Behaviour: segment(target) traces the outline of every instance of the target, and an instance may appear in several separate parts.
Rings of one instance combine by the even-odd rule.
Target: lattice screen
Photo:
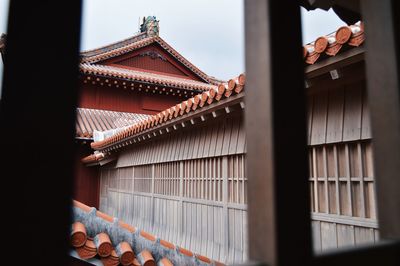
[[[140,192],[145,192],[149,193],[152,192],[152,165],[143,165],[145,166],[140,166],[134,167],[134,180],[133,191]]]
[[[170,162],[172,163],[154,164],[154,193],[158,194],[174,196],[179,196],[180,182],[180,162]]]
[[[313,212],[326,213],[366,218],[376,218],[375,205],[374,184],[371,140],[344,143],[313,146],[309,147],[310,174],[311,206]]]
[[[194,198],[218,201],[222,201],[222,193],[223,189],[222,184],[223,180],[222,175],[222,160],[222,157],[212,158],[183,161],[183,197]]]
[[[247,204],[247,178],[245,178],[245,159],[244,155],[240,155],[236,156],[232,156],[228,157],[228,202],[234,203]]]

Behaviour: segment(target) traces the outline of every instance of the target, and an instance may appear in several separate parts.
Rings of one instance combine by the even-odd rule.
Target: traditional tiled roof
[[[148,37],[145,33],[141,33],[137,35],[125,40],[106,46],[94,50],[83,52],[81,55],[81,69],[84,65],[84,63],[94,64],[103,60],[118,56],[155,43],[159,44],[165,50],[172,56],[206,82],[215,85],[215,78],[209,76],[199,69],[179,53],[167,43],[159,36]]]
[[[213,88],[208,91],[199,94],[165,110],[155,115],[153,115],[142,121],[134,124],[122,131],[112,136],[101,141],[91,143],[91,147],[96,150],[100,150],[108,146],[113,145],[121,141],[142,133],[147,130],[161,126],[171,120],[179,119],[179,117],[217,102],[224,98],[228,98],[236,94],[239,94],[243,92],[245,84],[245,75],[242,74],[226,83],[222,83],[215,89]]]
[[[317,38],[313,43],[308,44],[303,47],[303,56],[305,63],[309,64],[313,64],[320,58],[326,56],[335,56],[343,47],[348,46],[360,46],[364,42],[365,38],[364,30],[364,26],[362,22],[354,25],[341,27],[335,32],[326,36],[322,36]]]
[[[74,215],[71,233],[71,245],[82,259],[99,258],[104,266],[113,265],[144,265],[148,266],[153,265],[167,266],[178,265],[192,266],[213,265],[224,265],[224,264],[194,253],[150,234],[146,232],[88,206],[74,200]]]
[[[151,73],[149,72],[139,71],[112,66],[83,63],[81,66],[81,71],[86,74],[91,74],[104,76],[109,77],[128,79],[128,80],[137,81],[155,84],[159,85],[164,86],[174,87],[182,89],[203,91],[211,89],[216,87],[215,85],[184,78],[174,77],[166,75]]]
[[[76,136],[83,138],[93,138],[93,130],[102,131],[123,127],[145,120],[150,115],[133,113],[111,111],[94,109],[82,108],[77,108],[76,127]]]

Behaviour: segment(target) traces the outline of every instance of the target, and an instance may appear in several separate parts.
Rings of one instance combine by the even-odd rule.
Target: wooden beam
[[[289,0],[275,1],[254,0],[245,2],[246,76],[246,102],[245,116],[247,135],[247,164],[248,190],[249,258],[271,266],[284,265],[310,265],[311,255],[311,240],[307,157],[305,100],[304,71],[301,49],[300,9],[297,2]],[[287,96],[287,88],[291,88],[291,96]]]
[[[378,1],[370,0],[361,1],[365,24],[365,31],[367,40],[366,63],[367,88],[369,99],[373,140],[378,212],[378,217],[381,238],[386,239],[400,238],[400,180],[399,176],[400,170],[400,104],[399,81],[399,43],[400,33],[399,18],[400,14],[398,1],[382,0]]]
[[[306,78],[311,78],[327,73],[331,70],[344,67],[351,64],[364,60],[365,52],[365,48],[362,46],[353,48],[344,52],[340,53],[336,55],[320,61],[312,65],[306,66],[305,70]]]

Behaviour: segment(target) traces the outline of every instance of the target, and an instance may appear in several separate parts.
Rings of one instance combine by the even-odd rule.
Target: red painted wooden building
[[[92,152],[90,146],[95,131],[104,131],[124,127],[146,118],[199,93],[210,89],[221,81],[207,75],[182,56],[159,36],[159,29],[158,22],[155,17],[147,17],[141,26],[139,33],[127,39],[92,50],[82,52],[80,64],[80,97],[77,110],[76,129],[75,192],[74,198],[88,205],[98,207],[98,191],[99,184],[97,167],[87,167],[79,160]]]

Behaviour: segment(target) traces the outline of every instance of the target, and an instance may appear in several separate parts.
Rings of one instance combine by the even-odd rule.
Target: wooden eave
[[[210,105],[197,109],[196,110],[177,117],[159,125],[143,131],[138,134],[105,146],[98,150],[107,154],[119,150],[123,147],[141,143],[146,140],[156,138],[164,134],[184,128],[189,127],[197,123],[201,123],[208,119],[215,118],[222,113],[230,113],[236,110],[244,108],[244,100],[245,92],[240,93],[223,99]]]

